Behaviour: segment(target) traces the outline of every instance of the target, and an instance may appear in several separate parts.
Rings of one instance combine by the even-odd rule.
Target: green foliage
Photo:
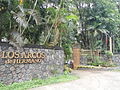
[[[8,28],[10,24],[10,19],[9,21],[10,17],[10,16],[8,12],[7,12],[5,13],[0,16],[0,21],[1,19],[0,24],[0,39],[4,38],[2,37],[7,37],[8,35],[8,33],[6,33],[10,31],[10,29]],[[6,30],[6,28],[7,28],[7,29]]]
[[[91,54],[90,56],[89,53],[86,57],[88,63],[89,63],[93,62],[93,58]]]
[[[95,60],[94,62],[90,63],[89,64],[89,65],[96,66],[104,66],[105,62],[100,62],[102,61]]]
[[[47,85],[55,83],[64,82],[74,80],[76,80],[78,77],[71,75],[70,75],[66,74],[68,75],[63,75],[55,77],[52,77],[44,80],[40,79],[35,79],[31,81],[28,81],[20,83],[15,83],[11,85],[6,86],[8,85],[5,85],[1,84],[0,86],[0,90],[26,90],[32,88],[39,87],[40,86]]]
[[[108,62],[92,62],[94,63],[90,63],[89,65],[96,66],[109,67],[115,67],[116,65],[115,64],[111,64]]]
[[[66,58],[66,60],[70,59],[72,54],[72,44],[76,42],[76,41],[80,43],[81,48],[94,50],[99,48],[100,49],[105,48],[106,51],[105,37],[106,35],[110,36],[114,36],[119,37],[115,39],[115,51],[120,50],[119,32],[120,18],[120,10],[119,3],[113,2],[113,0],[25,0],[23,1],[23,5],[19,5],[19,4],[18,0],[1,0],[7,2],[6,7],[7,5],[7,9],[4,13],[0,14],[0,39],[4,38],[5,37],[10,41],[15,41],[10,38],[12,36],[11,33],[12,32],[16,31],[20,33],[21,37],[24,37],[24,39],[27,39],[29,44],[36,44],[40,45],[53,46],[57,45],[63,47],[65,52]]]
[[[69,20],[73,20],[78,21],[79,19],[79,17],[78,16],[73,14],[73,15],[66,16],[66,19]]]
[[[80,23],[79,21],[79,26],[81,31],[80,31],[81,33],[80,34],[75,37],[77,37],[77,41],[80,43],[82,48],[87,49],[96,49],[98,46],[96,47],[95,47],[98,40],[102,40],[103,36],[106,34],[110,35],[111,36],[112,36],[118,33],[118,29],[119,29],[118,27],[120,23],[120,16],[119,11],[117,7],[117,4],[110,0],[79,0],[75,1],[76,6],[79,13],[80,18],[79,19]],[[99,48],[101,48],[102,47],[100,43],[99,46]],[[83,3],[85,4],[80,4]],[[104,43],[103,46],[105,45]],[[80,7],[82,8],[79,8]]]
[[[88,65],[97,66],[108,67],[112,67],[117,66],[113,63],[108,62],[110,61],[101,61],[99,56],[95,56],[95,60],[91,62],[88,62]],[[109,54],[110,55],[111,55],[110,51]]]
[[[114,54],[110,51],[106,51],[105,54],[107,57],[112,57],[113,55]]]
[[[86,59],[87,57],[87,61],[88,65],[98,66],[102,64],[101,60],[100,62],[100,57],[98,56],[94,56],[94,60],[93,61],[93,56],[91,55],[87,55]]]
[[[66,75],[70,73],[71,73],[72,69],[67,66],[66,64],[64,67],[64,74]]]
[[[0,87],[4,87],[6,86],[2,83],[0,83]]]
[[[65,60],[68,60],[72,58],[72,46],[69,44],[64,44],[63,46],[65,54]]]

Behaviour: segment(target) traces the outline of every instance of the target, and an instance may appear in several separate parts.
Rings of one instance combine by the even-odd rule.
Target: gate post
[[[79,44],[75,44],[73,47],[73,69],[77,69],[80,64],[80,49]]]

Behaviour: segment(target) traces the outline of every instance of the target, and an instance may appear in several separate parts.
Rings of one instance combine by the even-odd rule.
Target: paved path
[[[116,72],[104,71],[74,71],[73,73],[79,76],[81,78],[79,79],[74,81],[63,83],[56,84],[45,86],[40,87],[31,89],[29,90],[120,90],[120,72]]]

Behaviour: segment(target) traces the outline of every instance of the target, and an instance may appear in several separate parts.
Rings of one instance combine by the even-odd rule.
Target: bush
[[[64,67],[64,74],[68,74],[71,73],[72,69],[70,68],[66,65]]]
[[[110,51],[106,51],[105,54],[107,57],[112,57],[113,55],[114,54]]]
[[[93,62],[93,58],[91,54],[90,56],[89,53],[86,57],[88,63],[92,63]]]
[[[5,85],[2,83],[0,83],[0,87],[4,87]]]
[[[88,63],[89,65],[96,66],[108,67],[112,67],[117,66],[113,63],[111,63],[107,61],[101,61],[99,57],[97,57],[99,56],[95,57],[95,61],[94,61],[90,63]],[[109,52],[110,55],[109,56],[112,54],[110,53]]]
[[[65,74],[67,75],[61,75],[53,77],[51,77],[47,79],[36,79],[29,81],[27,81],[19,83],[14,83],[11,85],[5,85],[5,86],[2,84],[0,84],[0,90],[27,90],[31,88],[39,87],[40,86],[52,84],[56,83],[69,81],[78,79],[78,77],[73,75]]]

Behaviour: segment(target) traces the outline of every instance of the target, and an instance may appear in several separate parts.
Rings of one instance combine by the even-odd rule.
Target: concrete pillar
[[[76,69],[77,69],[80,64],[80,49],[79,45],[74,45],[73,50],[73,68]]]

